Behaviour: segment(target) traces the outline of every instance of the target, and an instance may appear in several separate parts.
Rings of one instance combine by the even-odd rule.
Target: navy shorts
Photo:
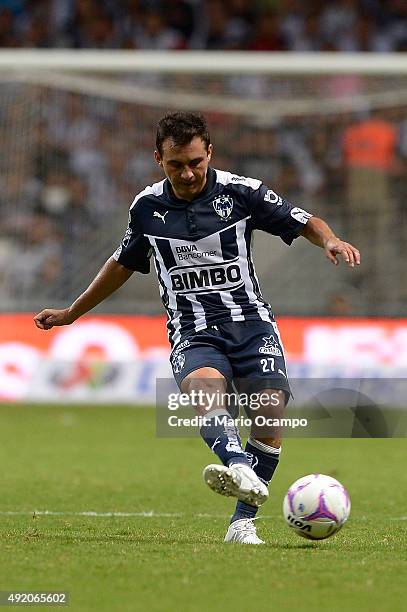
[[[263,321],[241,321],[235,322],[220,323],[189,335],[185,335],[172,351],[170,359],[174,377],[179,387],[183,379],[192,372],[203,367],[212,367],[221,372],[229,384],[233,382],[235,387],[238,392],[252,393],[267,389],[285,390],[287,401],[290,395],[290,388],[287,376],[284,353],[276,323],[270,323]]]

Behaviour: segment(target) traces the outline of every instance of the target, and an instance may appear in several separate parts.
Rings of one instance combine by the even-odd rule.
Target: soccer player
[[[233,381],[238,391],[253,397],[260,392],[270,399],[258,408],[258,415],[277,417],[281,415],[290,393],[282,344],[270,305],[262,298],[251,255],[252,230],[258,229],[280,237],[288,244],[300,235],[321,248],[329,260],[336,265],[340,256],[351,268],[360,263],[360,255],[356,248],[338,238],[324,221],[287,202],[259,180],[216,170],[210,166],[213,149],[205,120],[200,114],[177,112],[162,117],[157,128],[155,158],[167,178],[139,192],[130,208],[128,226],[120,245],[85,291],[67,309],[45,309],[34,317],[37,327],[44,330],[70,324],[104,300],[128,280],[134,271],[148,274],[153,254],[162,300],[168,315],[168,335],[172,347],[171,362],[175,379],[182,392],[204,392],[220,398]],[[268,499],[268,487],[279,461],[282,439],[278,429],[252,427],[249,438],[244,449],[229,406],[218,401],[198,406],[198,412],[205,416],[200,434],[222,463],[206,466],[203,480],[217,493],[237,497],[237,504],[225,537],[226,542],[261,544],[253,521],[259,506]]]

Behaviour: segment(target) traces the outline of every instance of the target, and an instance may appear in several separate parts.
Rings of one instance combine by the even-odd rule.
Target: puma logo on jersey
[[[160,218],[163,222],[165,225],[165,217],[168,213],[170,211],[166,211],[163,215],[158,212],[159,211],[154,211],[153,216],[154,217]]]

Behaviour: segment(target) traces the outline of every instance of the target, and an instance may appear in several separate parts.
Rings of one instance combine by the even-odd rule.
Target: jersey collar
[[[172,203],[185,206],[197,201],[203,199],[209,195],[213,190],[216,184],[216,171],[212,168],[208,166],[207,178],[205,186],[203,190],[191,201],[189,201],[177,198],[174,193],[171,185],[168,179],[165,179],[164,184],[163,191],[166,196]]]

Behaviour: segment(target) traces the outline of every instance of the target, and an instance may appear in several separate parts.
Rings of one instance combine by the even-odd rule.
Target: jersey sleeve
[[[137,216],[135,208],[130,208],[128,225],[120,245],[113,254],[113,258],[119,263],[128,269],[146,274],[150,273],[150,257],[152,252],[152,248],[147,238],[143,234]]]
[[[298,237],[312,214],[298,207],[292,205],[263,184],[252,194],[252,223],[253,229],[259,229],[274,235],[280,236],[285,243],[291,244],[294,239]]]

